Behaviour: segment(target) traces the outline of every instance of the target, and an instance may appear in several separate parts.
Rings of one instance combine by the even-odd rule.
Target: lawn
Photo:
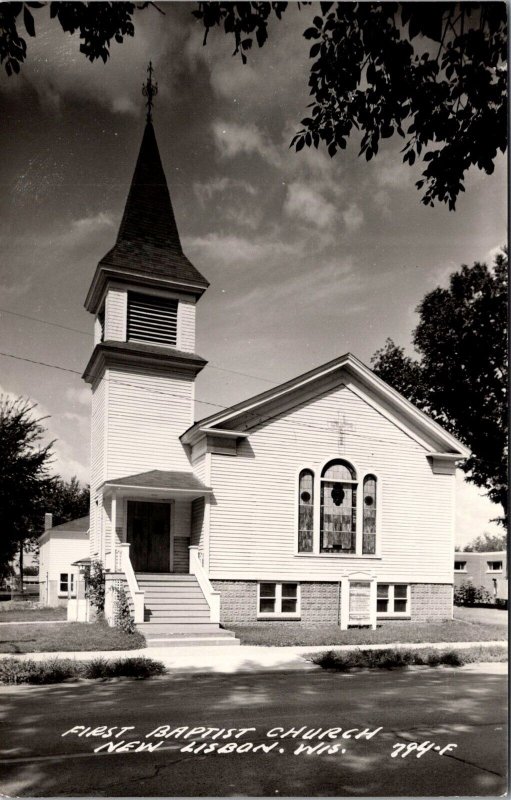
[[[10,607],[10,603],[0,604],[0,624],[1,622],[40,621],[65,620],[67,616],[67,611],[66,607],[22,607],[26,604],[18,603],[13,607]]]
[[[500,625],[473,623],[455,620],[448,620],[439,622],[385,624],[374,630],[366,628],[352,628],[348,630],[341,630],[337,625],[310,625],[295,623],[285,623],[278,625],[228,626],[241,641],[241,645],[268,645],[272,646],[357,644],[447,642],[467,641],[471,642],[507,640],[507,628]]]
[[[34,652],[121,650],[129,650],[142,648],[146,646],[145,638],[139,633],[127,634],[119,629],[109,627],[103,622],[79,623],[18,625],[0,626],[0,652],[12,654]]]

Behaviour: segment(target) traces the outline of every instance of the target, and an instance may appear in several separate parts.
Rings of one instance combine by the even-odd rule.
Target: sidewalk
[[[394,647],[405,648],[421,648],[428,647],[440,649],[461,648],[476,646],[508,645],[503,641],[485,642],[432,643],[353,645],[273,647],[248,645],[219,647],[215,646],[185,647],[174,648],[168,647],[150,647],[138,650],[120,651],[57,652],[43,653],[0,654],[1,659],[11,657],[38,661],[59,658],[69,658],[77,660],[141,657],[149,657],[161,662],[171,671],[193,673],[209,672],[226,674],[238,672],[297,671],[321,669],[303,658],[303,654],[333,650],[347,651],[361,649],[381,649]],[[507,669],[507,663],[498,665]]]

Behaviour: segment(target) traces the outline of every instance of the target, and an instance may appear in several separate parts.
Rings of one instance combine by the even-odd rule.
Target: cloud
[[[215,194],[224,193],[227,189],[232,190],[239,189],[244,192],[253,196],[258,193],[258,189],[248,181],[231,179],[225,176],[214,178],[206,182],[195,182],[193,185],[194,192],[202,206],[213,198]]]
[[[77,403],[81,405],[90,406],[91,402],[92,394],[89,388],[85,388],[78,389],[70,387],[66,391],[65,395],[67,399],[74,403]]]
[[[290,217],[295,217],[299,219],[312,224],[320,228],[324,228],[330,225],[335,219],[337,212],[336,208],[332,203],[325,199],[322,194],[311,187],[300,182],[292,182],[287,188],[287,194],[284,206],[284,212]]]
[[[364,216],[362,210],[355,204],[353,203],[348,206],[348,208],[341,213],[346,227],[350,232],[355,231],[361,226],[364,220]]]
[[[233,302],[232,306],[237,305],[238,309],[259,307],[261,316],[267,316],[269,325],[275,323],[276,317],[275,308],[291,309],[302,306],[306,297],[306,305],[311,308],[327,303],[334,297],[339,300],[353,297],[364,291],[365,281],[359,270],[355,268],[351,259],[331,259],[312,268],[309,264],[291,276],[288,271],[275,273],[267,281],[262,281],[250,291],[245,293]],[[360,303],[356,304],[350,299],[350,303],[342,305],[342,314],[361,311],[364,306]]]
[[[29,292],[33,285],[33,280],[31,275],[26,275],[21,279],[16,275],[16,279],[13,283],[9,283],[6,281],[0,283],[0,295],[2,298],[2,302],[6,302],[9,303]]]
[[[219,153],[222,158],[230,159],[242,154],[249,155],[256,154],[272,165],[278,165],[281,160],[278,150],[259,129],[256,125],[243,125],[220,121],[215,121],[212,126],[215,144]]]
[[[204,236],[189,237],[184,240],[185,247],[196,251],[204,251],[208,257],[223,264],[237,264],[241,262],[247,262],[264,261],[270,256],[276,257],[282,254],[295,254],[297,249],[296,245],[290,245],[274,239],[260,237],[252,239],[232,234],[224,234],[210,233]]]
[[[490,267],[493,266],[495,259],[498,255],[503,254],[503,245],[496,245],[490,249],[482,260]]]
[[[35,38],[26,37],[28,45],[28,57],[19,77],[6,82],[7,92],[19,87],[19,83],[28,84],[36,93],[41,106],[58,113],[65,98],[92,100],[115,113],[139,115],[141,108],[140,85],[146,69],[149,52],[155,65],[166,63],[168,54],[174,49],[174,41],[182,35],[180,23],[175,19],[171,28],[161,25],[161,16],[156,9],[149,7],[146,11],[135,13],[135,37],[126,36],[122,44],[111,41],[110,57],[105,64],[100,59],[91,63],[80,51],[80,40],[77,32],[73,35],[63,32],[57,20],[50,19],[47,7],[34,15],[37,34]],[[164,93],[170,90],[175,94],[177,71],[173,70],[172,74],[166,74],[166,85],[162,87]]]

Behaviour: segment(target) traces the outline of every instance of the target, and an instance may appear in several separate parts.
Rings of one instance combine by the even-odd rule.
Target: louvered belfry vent
[[[177,340],[177,316],[178,300],[168,299],[140,294],[128,293],[128,340],[132,340],[176,346]]]

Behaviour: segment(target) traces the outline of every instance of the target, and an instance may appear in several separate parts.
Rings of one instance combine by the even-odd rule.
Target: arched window
[[[298,497],[298,508],[299,512],[298,525],[298,552],[303,553],[313,553],[313,515],[314,493],[314,474],[310,469],[305,469],[300,472],[299,478]]]
[[[374,554],[376,550],[376,520],[377,510],[376,506],[377,494],[377,478],[373,475],[368,475],[364,477],[363,488],[363,531],[362,554]]]
[[[323,470],[321,477],[321,496],[320,551],[328,553],[336,552],[345,553],[356,553],[356,506],[357,484],[356,473],[354,469],[348,462],[337,459],[328,463]]]

